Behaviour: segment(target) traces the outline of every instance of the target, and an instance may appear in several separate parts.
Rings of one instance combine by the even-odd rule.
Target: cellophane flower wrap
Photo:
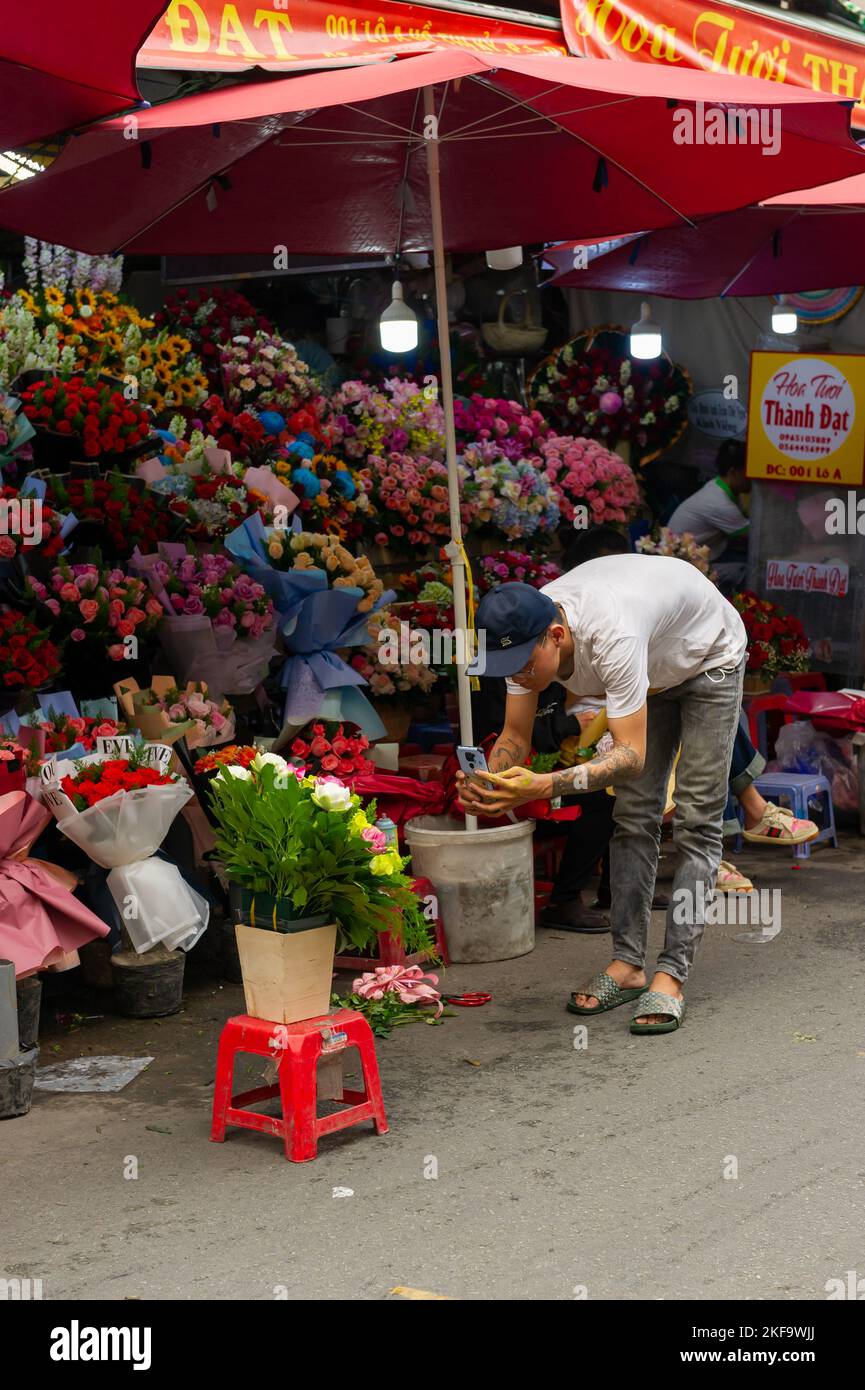
[[[45,772],[44,801],[55,815],[60,831],[108,873],[106,884],[137,952],[142,953],[160,942],[169,949],[190,949],[205,931],[210,913],[207,901],[187,884],[176,865],[156,855],[175,817],[194,795],[189,783],[166,772],[173,752],[167,745],[149,744],[138,750],[132,738],[97,739],[97,751],[75,761],[57,759]]]
[[[586,523],[592,525],[628,521],[641,500],[636,479],[630,467],[617,455],[593,439],[551,434],[540,442],[541,468],[557,494],[562,517],[569,522],[574,522],[576,506],[586,508]]]
[[[134,555],[129,566],[146,578],[166,614],[156,631],[169,667],[180,683],[205,682],[211,699],[220,702],[227,696],[251,693],[267,673],[274,649],[276,630],[274,607],[264,588],[224,555],[207,552],[200,556],[191,555],[180,545],[165,545],[153,556]]]
[[[290,536],[264,527],[260,517],[251,517],[225,540],[226,547],[269,593],[279,611],[282,639],[288,654],[280,680],[286,693],[284,717],[287,723],[302,725],[314,718],[350,722],[358,725],[369,738],[380,738],[385,727],[358,688],[366,683],[363,677],[343,660],[337,649],[360,645],[368,641],[368,615],[393,596],[375,576],[366,557],[355,558],[334,537],[302,532]]]

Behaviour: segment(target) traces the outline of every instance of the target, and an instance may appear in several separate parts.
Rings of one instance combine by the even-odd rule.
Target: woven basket
[[[521,324],[505,322],[504,314],[509,303],[517,292],[512,291],[502,296],[497,321],[483,323],[481,327],[484,341],[495,353],[509,353],[522,354],[536,352],[545,344],[548,330],[535,321],[532,300],[527,296],[525,315]]]

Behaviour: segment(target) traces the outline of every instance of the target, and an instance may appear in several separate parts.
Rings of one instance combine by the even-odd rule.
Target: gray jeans
[[[680,852],[667,917],[665,942],[656,967],[684,983],[703,931],[702,912],[682,910],[682,889],[690,891],[690,903],[696,905],[700,882],[708,900],[713,895],[722,849],[722,828],[732,750],[738,725],[745,659],[736,668],[710,670],[647,699],[647,746],[644,770],[639,779],[617,786],[613,817],[616,827],[611,846],[611,928],[614,958],[644,968],[648,933],[668,780],[677,749],[682,748],[676,771],[674,838]]]

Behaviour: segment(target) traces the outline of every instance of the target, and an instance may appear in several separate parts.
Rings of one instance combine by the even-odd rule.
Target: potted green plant
[[[263,752],[248,766],[222,766],[209,787],[217,851],[228,877],[248,1013],[281,1023],[327,1013],[338,932],[340,950],[369,951],[380,932],[389,931],[403,939],[407,953],[430,947],[429,930],[404,868],[408,860],[389,847],[374,823],[374,802],[365,811],[359,798],[335,778],[309,777],[277,755]]]

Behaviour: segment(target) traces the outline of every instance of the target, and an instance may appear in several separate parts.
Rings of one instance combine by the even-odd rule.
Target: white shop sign
[[[817,563],[781,559],[767,561],[766,586],[769,591],[779,591],[809,593],[821,593],[838,598],[844,598],[848,592],[849,569],[845,562]]]

